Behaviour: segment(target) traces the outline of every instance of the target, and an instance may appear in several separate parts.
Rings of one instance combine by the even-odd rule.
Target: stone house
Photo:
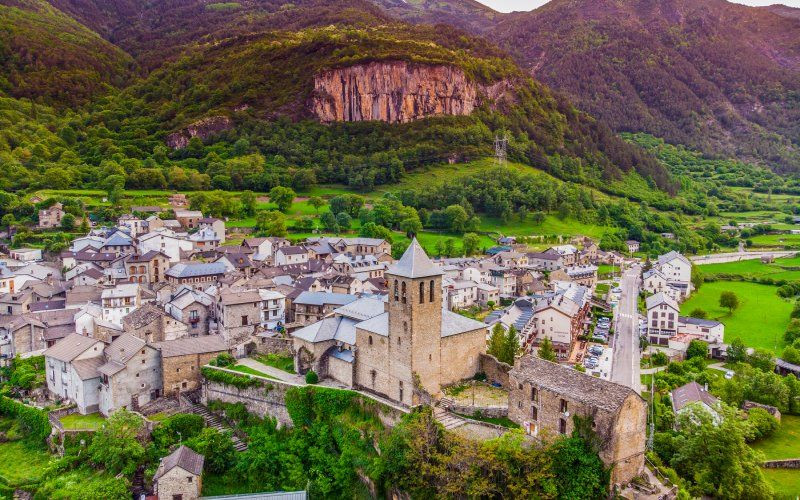
[[[221,243],[222,239],[212,228],[211,226],[206,226],[191,234],[188,239],[194,244],[195,249],[201,252],[213,251],[216,250]]]
[[[168,283],[175,286],[180,285],[188,285],[200,288],[204,288],[216,282],[226,274],[226,267],[224,263],[218,262],[211,263],[195,262],[181,262],[174,265],[165,273]]]
[[[252,276],[255,270],[249,256],[244,253],[231,253],[229,252],[220,257],[216,262],[222,263],[225,265],[227,272],[240,272],[247,276]]]
[[[36,352],[45,349],[46,345],[44,338],[44,334],[46,325],[31,315],[0,315],[0,360],[8,360],[12,359],[16,356]]]
[[[188,325],[188,335],[194,337],[208,335],[209,331],[209,321],[213,314],[213,303],[214,299],[208,294],[199,290],[195,290],[185,285],[178,288],[165,305],[165,311],[173,318]]]
[[[565,271],[568,279],[566,280],[579,284],[588,288],[592,288],[597,284],[598,276],[598,267],[591,265],[586,265],[582,266],[576,266],[558,271],[557,272]],[[552,273],[551,275],[551,279],[561,279],[559,278],[554,278]]]
[[[127,333],[137,337],[149,343],[176,339],[181,337],[188,336],[188,329],[187,325],[167,314],[164,310],[157,306],[152,304],[146,304],[133,312],[125,316],[122,321],[123,330]]]
[[[300,325],[307,325],[321,320],[332,313],[337,308],[354,301],[358,298],[352,295],[321,292],[302,292],[292,301],[294,322]]]
[[[477,283],[476,287],[477,289],[477,300],[480,305],[487,308],[489,301],[496,305],[500,303],[498,288],[493,285],[485,283]]]
[[[76,334],[72,334],[61,340],[44,352],[47,389],[52,398],[69,400],[76,404],[78,411],[82,414],[98,412],[99,407],[98,387],[100,383],[100,376],[97,370],[104,362],[103,351],[105,344],[99,340]]]
[[[170,229],[163,227],[164,228],[152,229],[149,232],[140,236],[137,241],[137,249],[140,254],[145,254],[150,251],[159,251],[167,255],[172,263],[179,262],[184,255],[193,251],[194,247],[194,243]]]
[[[261,309],[260,322],[262,327],[269,330],[274,330],[286,323],[286,310],[285,303],[286,297],[281,293],[275,290],[259,289],[258,291],[261,301]]]
[[[123,317],[132,312],[141,306],[141,292],[138,284],[121,284],[112,288],[104,289],[101,295],[102,319],[114,324],[121,325]]]
[[[630,388],[585,374],[571,368],[547,361],[530,354],[518,359],[509,374],[509,418],[520,425],[528,434],[546,439],[560,435],[569,435],[575,429],[575,417],[591,418],[591,426],[601,442],[600,458],[608,466],[612,467],[612,484],[625,484],[643,471],[646,440],[647,403],[637,393]]]
[[[264,238],[245,238],[241,244],[242,248],[252,252],[252,259],[259,262],[267,261],[272,264],[275,253],[278,249],[286,246],[290,246],[290,242],[286,238],[272,237]]]
[[[224,290],[219,293],[219,298],[216,304],[216,315],[220,330],[228,343],[232,347],[249,339],[260,325],[261,315],[261,296],[257,290],[244,290],[238,291]]]
[[[199,498],[202,490],[202,476],[205,457],[182,445],[161,460],[153,479],[154,485],[154,493],[159,500],[195,500]]]
[[[165,279],[165,273],[169,267],[170,260],[168,256],[160,251],[151,250],[143,254],[132,255],[128,257],[125,263],[128,269],[128,276],[131,283],[143,283],[153,284],[161,282]]]
[[[161,396],[163,386],[161,360],[159,351],[141,339],[125,332],[107,346],[104,352],[105,363],[97,368],[101,376],[101,383],[99,393],[99,411],[106,416],[121,408],[136,410],[141,406]]]
[[[39,218],[38,227],[46,229],[59,227],[62,219],[65,214],[62,203],[57,203],[46,209],[39,210]]]
[[[180,224],[184,229],[192,229],[198,227],[199,222],[203,217],[202,212],[194,210],[174,209],[175,218]]]
[[[226,230],[225,221],[221,219],[213,217],[205,217],[198,220],[198,226],[200,229],[209,228],[214,231],[219,240],[219,244],[224,244],[226,237]]]
[[[132,239],[129,235],[124,233],[121,231],[116,231],[104,241],[100,251],[104,253],[112,253],[118,256],[131,254],[135,252],[135,247]]]
[[[188,200],[186,195],[182,193],[176,193],[169,196],[168,201],[171,206],[175,208],[179,208],[188,206]]]
[[[276,250],[274,257],[274,265],[279,266],[302,264],[306,263],[309,259],[308,250],[302,246],[284,246]]]
[[[184,338],[154,343],[153,347],[160,351],[162,366],[163,388],[165,396],[172,396],[182,392],[192,391],[200,386],[201,382],[200,368],[208,363],[220,354],[228,351],[227,345],[224,338],[220,335],[209,335],[197,338]]]
[[[13,315],[20,315],[30,312],[30,306],[34,301],[32,292],[29,289],[12,293],[8,293],[4,295],[0,296],[0,314]]]
[[[385,240],[377,238],[371,238],[358,237],[354,238],[335,238],[321,239],[318,241],[326,241],[340,253],[348,253],[354,255],[373,255],[377,256],[383,254],[391,255],[391,245]]]
[[[553,255],[560,255],[563,266],[572,266],[578,264],[578,249],[574,245],[569,244],[565,245],[561,245],[552,247],[543,252]]]

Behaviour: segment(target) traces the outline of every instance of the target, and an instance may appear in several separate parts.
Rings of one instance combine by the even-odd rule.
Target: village
[[[661,356],[679,363],[700,342],[710,360],[726,360],[725,327],[720,321],[681,315],[679,305],[693,294],[692,261],[674,250],[653,260],[637,258],[638,241],[627,241],[628,254],[601,250],[592,238],[580,237],[535,253],[509,235],[478,256],[434,259],[414,240],[397,260],[392,257],[392,244],[381,238],[318,236],[292,242],[288,238],[245,235],[238,244],[225,244],[232,237],[224,221],[187,208],[184,195],[172,195],[168,219],[161,207],[137,207],[111,227],[93,227],[56,256],[35,248],[12,248],[0,261],[0,358],[4,364],[43,355],[46,387],[25,396],[29,405],[56,408],[49,414],[55,433],[66,432],[69,419],[103,420],[123,409],[154,420],[181,413],[200,414],[208,425],[226,426],[224,418],[208,408],[215,402],[244,405],[251,413],[291,426],[283,398],[287,389],[311,384],[359,393],[399,415],[427,405],[445,429],[477,441],[495,438],[517,426],[532,440],[572,434],[579,416],[590,418],[603,445],[598,454],[610,471],[613,489],[633,495],[674,493],[676,487],[657,475],[647,457],[652,389],[643,383],[642,365]],[[163,498],[200,498],[203,456],[182,445],[162,460],[151,486],[140,491]],[[694,380],[670,392],[675,414],[696,403],[714,411],[715,398]],[[59,203],[38,213],[41,228],[57,227],[64,213]],[[276,387],[270,393],[232,382],[230,376],[249,378],[256,387]],[[246,443],[233,434],[236,450],[246,449]],[[503,338],[515,344],[501,353]],[[192,481],[175,480],[187,472]]]

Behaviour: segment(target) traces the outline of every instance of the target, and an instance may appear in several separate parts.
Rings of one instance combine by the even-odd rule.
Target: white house
[[[274,330],[280,325],[285,325],[285,295],[277,291],[264,289],[258,289],[261,300],[261,316],[260,321],[262,326],[269,330]]]
[[[307,249],[301,246],[285,246],[280,248],[275,252],[274,263],[277,266],[300,264],[308,263],[309,258]]]
[[[658,257],[657,263],[653,266],[663,274],[669,285],[677,289],[682,299],[687,298],[691,292],[691,277],[692,263],[684,256],[677,251],[672,251]]]
[[[717,409],[719,403],[718,399],[709,393],[706,387],[702,386],[696,382],[692,381],[671,391],[670,395],[672,400],[673,412],[677,415],[686,412],[691,406],[699,406],[709,413],[716,422],[719,417]]]
[[[679,314],[679,310],[677,302],[667,294],[660,292],[646,298],[648,340],[650,343],[660,345],[668,345],[668,339],[678,334]]]
[[[181,251],[186,252],[191,252],[195,246],[193,242],[169,229],[164,228],[160,228],[145,234],[139,237],[137,248],[140,254],[145,254],[150,251],[159,251],[167,255],[172,263],[177,262],[181,260]]]
[[[48,390],[54,398],[70,400],[75,403],[79,412],[83,414],[96,412],[99,408],[99,396],[97,388],[100,383],[100,376],[96,369],[104,363],[103,355],[104,343],[98,340],[76,334],[71,334],[58,342],[44,352],[46,377]]]
[[[137,309],[141,304],[140,288],[138,284],[134,283],[117,284],[115,287],[103,290],[101,297],[102,319],[121,326],[123,317]]]
[[[724,325],[720,321],[679,316],[678,334],[698,335],[704,341],[710,344],[722,344],[724,336]]]

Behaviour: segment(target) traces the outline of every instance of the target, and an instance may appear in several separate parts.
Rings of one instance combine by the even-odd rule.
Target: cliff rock
[[[185,128],[181,130],[168,135],[166,139],[166,144],[173,149],[180,149],[184,148],[188,145],[191,138],[197,137],[204,140],[213,135],[229,130],[233,128],[233,121],[229,118],[225,116],[212,116],[197,121],[189,125]]]
[[[476,106],[478,86],[467,78],[460,68],[443,65],[416,64],[399,61],[375,62],[327,70],[315,76],[310,106],[314,115],[322,122],[381,120],[390,123],[402,123],[437,115],[469,115]]]

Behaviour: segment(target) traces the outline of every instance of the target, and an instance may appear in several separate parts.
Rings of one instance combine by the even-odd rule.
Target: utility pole
[[[505,166],[506,164],[508,139],[506,133],[504,132],[502,137],[495,135],[495,159],[497,164],[501,166]]]

